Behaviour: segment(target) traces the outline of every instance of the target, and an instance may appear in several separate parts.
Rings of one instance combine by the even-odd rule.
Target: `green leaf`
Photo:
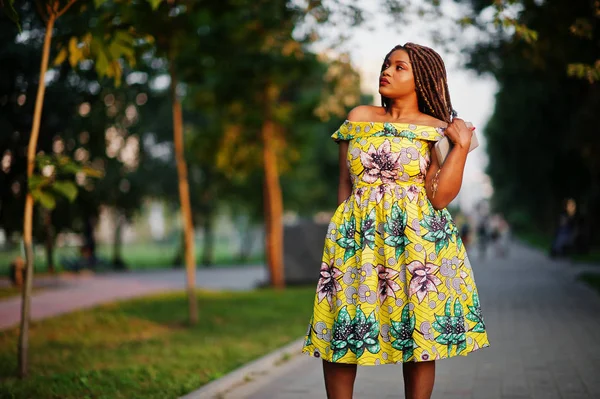
[[[457,346],[456,353],[457,354],[461,353],[462,351],[466,349],[466,348],[467,347],[466,340],[462,340],[464,341],[459,342]]]
[[[94,5],[96,9],[103,5],[107,0],[94,0]]]
[[[51,183],[51,179],[47,177],[41,175],[33,174],[28,180],[28,187],[30,191],[35,191],[33,190],[40,189],[48,185]]]
[[[8,4],[3,7],[4,11],[4,13],[9,19],[15,23],[20,33],[22,31],[20,23],[18,14],[15,9],[14,6],[14,1],[16,0],[8,0]]]
[[[447,334],[442,334],[435,338],[435,340],[436,342],[443,345],[448,345],[449,341],[449,336],[448,338]]]
[[[350,324],[351,323],[351,319],[346,306],[345,306],[338,312],[337,324],[346,325]]]
[[[392,347],[397,350],[403,351],[404,347],[401,342],[402,341],[396,340],[391,343]]]
[[[346,249],[344,256],[344,262],[345,262],[353,256],[355,255],[356,251],[354,248],[349,248],[351,249]]]
[[[463,316],[463,311],[461,303],[460,303],[458,298],[456,298],[454,305],[454,314],[456,317],[460,317]]]
[[[452,303],[452,299],[450,296],[447,301],[445,305],[445,315],[448,316],[452,316],[451,310],[452,312],[452,306],[451,301]]]
[[[398,259],[399,259],[402,254],[403,253],[405,249],[404,245],[403,245],[396,247],[395,254],[395,258]]]
[[[151,6],[153,11],[154,11],[159,7],[163,0],[148,0]]]
[[[102,178],[105,174],[101,171],[88,166],[84,166],[81,168],[81,172],[82,172],[88,177],[98,178]]]
[[[410,320],[409,307],[407,303],[403,308],[401,315],[401,320],[404,324],[408,324]]]
[[[30,192],[35,201],[36,202],[40,203],[43,207],[50,210],[54,209],[56,205],[56,201],[53,195],[40,189],[37,189]]]
[[[475,314],[471,313],[467,313],[467,315],[465,317],[469,320],[478,323],[479,321],[479,319]]]
[[[471,331],[479,333],[483,333],[485,332],[485,328],[483,324],[481,323],[479,323],[475,325],[475,326]]]
[[[405,349],[403,352],[403,362],[408,362],[413,356],[414,352],[414,348],[405,348]]]
[[[368,351],[373,354],[379,353],[380,349],[381,349],[380,345],[378,341],[375,342],[375,343],[371,345],[370,343],[367,347],[367,349]]]
[[[342,358],[344,356],[345,356],[348,351],[348,347],[347,346],[341,350],[334,349],[334,353],[332,358],[333,362],[335,362]]]
[[[480,303],[478,295],[476,291],[473,291],[472,299],[473,301],[473,305],[478,308],[479,306],[480,308]]]
[[[355,318],[353,320],[353,324],[356,325],[362,325],[366,324],[367,321],[364,313],[362,310],[360,305],[358,306],[357,306]]]
[[[438,253],[445,247],[447,247],[448,243],[448,241],[446,240],[440,240],[435,242],[435,250],[436,254],[440,254]]]
[[[73,202],[77,196],[78,190],[76,186],[73,182],[69,181],[57,181],[52,185],[52,189],[66,197],[70,202]]]

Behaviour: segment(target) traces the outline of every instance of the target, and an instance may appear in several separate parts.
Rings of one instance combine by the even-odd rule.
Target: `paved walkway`
[[[118,300],[137,297],[158,292],[174,290],[180,290],[185,288],[185,270],[163,270],[157,271],[78,275],[57,277],[54,283],[61,288],[49,289],[32,295],[32,320],[38,320]],[[237,267],[202,269],[197,270],[196,280],[198,288],[213,289],[244,290],[251,289],[265,281],[267,277],[266,270],[263,266],[252,266],[250,267]],[[0,300],[0,331],[19,324],[21,308],[21,297]]]
[[[575,280],[580,268],[568,263],[549,260],[538,251],[515,245],[508,259],[478,260],[475,251],[471,258],[486,320],[491,347],[465,357],[438,361],[436,385],[433,398],[446,399],[600,399],[600,295]],[[320,361],[304,355],[298,355],[265,375],[230,391],[221,397],[227,399],[316,399],[325,398]],[[359,368],[354,397],[371,399],[402,398],[403,387],[400,366],[389,365]]]

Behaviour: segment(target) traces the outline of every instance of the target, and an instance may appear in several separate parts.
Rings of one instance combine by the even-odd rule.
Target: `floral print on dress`
[[[452,353],[453,347],[456,347],[456,355],[466,349],[466,335],[465,320],[463,314],[462,306],[458,299],[449,298],[446,302],[444,315],[435,315],[436,320],[433,324],[433,328],[440,333],[435,339],[436,342],[447,346],[448,355]]]
[[[421,303],[429,292],[438,292],[437,287],[443,283],[435,274],[440,267],[431,263],[422,264],[419,260],[416,260],[407,265],[407,269],[412,275],[409,286],[409,296],[416,295],[418,299],[419,303]]]
[[[377,149],[372,143],[367,152],[363,151],[360,155],[360,159],[365,170],[361,180],[367,183],[375,183],[378,179],[383,183],[394,183],[398,172],[397,170],[399,165],[398,160],[400,155],[391,152],[391,146],[389,140],[385,140]]]
[[[417,346],[414,339],[414,333],[416,322],[415,314],[410,314],[409,306],[405,305],[401,313],[401,320],[397,321],[391,320],[391,325],[392,327],[390,332],[391,336],[396,339],[392,343],[392,347],[402,352],[402,361],[405,362],[409,361],[414,355],[414,350]]]
[[[302,352],[332,362],[367,365],[415,361],[426,361],[467,354],[489,345],[481,306],[472,268],[450,213],[445,209],[435,210],[427,197],[425,181],[430,163],[433,144],[443,136],[443,131],[432,127],[397,123],[347,122],[332,136],[336,140],[348,140],[348,164],[353,192],[337,209],[331,220],[326,237],[312,315]],[[332,186],[332,196],[337,191]]]
[[[392,207],[390,215],[386,216],[387,223],[384,225],[384,229],[387,236],[384,241],[385,245],[395,248],[395,256],[397,260],[404,251],[406,246],[410,242],[405,234],[405,230],[407,225],[407,213],[400,207],[398,203],[395,203]]]
[[[337,292],[343,290],[338,280],[342,276],[342,272],[331,264],[323,263],[321,264],[320,277],[317,286],[317,296],[319,303],[326,299],[329,304],[331,309],[333,308],[333,298]]]

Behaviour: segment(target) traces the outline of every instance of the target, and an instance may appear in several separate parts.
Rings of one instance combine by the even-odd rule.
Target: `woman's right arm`
[[[349,141],[340,141],[338,145],[339,145],[339,175],[338,198],[338,205],[347,199],[350,195],[352,191],[352,184],[347,164],[347,156]]]

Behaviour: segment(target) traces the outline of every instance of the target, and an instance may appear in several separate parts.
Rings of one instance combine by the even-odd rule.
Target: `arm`
[[[435,151],[431,150],[431,162],[426,177],[425,185],[428,198],[435,209],[440,209],[444,208],[456,197],[460,190],[462,183],[464,169],[472,135],[473,128],[468,128],[462,119],[455,118],[453,122],[449,124],[446,130],[446,134],[454,145],[447,157],[441,170]],[[433,184],[437,173],[437,189],[434,194]]]
[[[463,175],[468,149],[460,148],[455,145],[448,155],[440,172],[437,179],[438,183],[437,190],[434,197],[433,192],[433,179],[440,168],[435,151],[431,150],[431,163],[427,173],[425,185],[428,198],[435,209],[443,209],[456,197],[460,190],[462,183]]]
[[[348,141],[339,141],[339,175],[338,198],[338,205],[344,201],[350,196],[352,189],[352,184],[347,164]]]

